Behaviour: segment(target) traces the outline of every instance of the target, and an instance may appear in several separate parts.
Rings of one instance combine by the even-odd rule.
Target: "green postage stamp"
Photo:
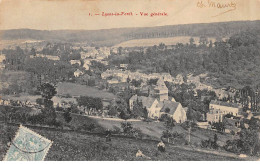
[[[15,137],[12,142],[8,151],[4,159],[4,161],[43,161],[48,152],[48,151],[52,144],[52,141],[51,141],[44,137],[25,127],[21,125],[20,126]]]

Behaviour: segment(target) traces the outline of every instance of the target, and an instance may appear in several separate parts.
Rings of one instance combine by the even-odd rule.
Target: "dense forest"
[[[42,40],[60,42],[83,42],[87,44],[93,44],[97,46],[111,46],[128,40],[137,39],[156,38],[160,38],[180,36],[194,36],[218,37],[222,38],[224,37],[228,37],[236,33],[243,31],[254,31],[259,34],[260,21],[239,21],[237,22],[224,22],[216,23],[194,24],[180,25],[160,26],[156,27],[128,28],[111,29],[99,30],[55,30],[51,31],[43,30],[21,29],[7,30],[0,31],[2,41],[3,40],[12,40],[21,39]]]
[[[139,69],[145,71],[146,73],[159,72],[157,73],[165,72],[169,72],[173,77],[180,73],[185,75],[189,73],[196,75],[203,73],[208,73],[209,81],[206,81],[217,88],[230,86],[235,88],[240,89],[247,85],[253,88],[259,88],[260,84],[260,66],[259,37],[253,32],[242,32],[235,34],[225,41],[220,40],[213,43],[208,41],[206,37],[200,37],[200,45],[195,45],[192,37],[189,44],[178,43],[174,48],[169,49],[164,44],[156,45],[145,50],[134,51],[130,52],[128,57],[122,58],[116,58],[111,59],[111,64],[115,64],[122,63],[129,64],[129,69],[135,70]]]

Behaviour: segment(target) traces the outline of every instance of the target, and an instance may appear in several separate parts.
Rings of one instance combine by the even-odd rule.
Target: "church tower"
[[[168,99],[168,89],[164,82],[162,78],[158,79],[156,86],[154,89],[154,96],[159,99],[159,101],[169,100]]]

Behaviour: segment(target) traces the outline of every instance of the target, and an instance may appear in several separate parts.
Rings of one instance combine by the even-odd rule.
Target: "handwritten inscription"
[[[219,10],[222,9],[220,13],[216,15],[215,15],[211,17],[215,17],[226,13],[229,12],[236,10],[237,4],[235,2],[227,0],[225,1],[214,0],[210,0],[204,1],[206,0],[201,0],[197,2],[197,7],[200,8],[204,8],[219,9]]]
[[[89,13],[89,16],[100,16],[107,17],[111,16],[109,17],[114,16],[135,16],[150,17],[166,16],[168,16],[168,13],[164,12],[153,12],[147,13],[149,12],[102,12],[100,13]]]

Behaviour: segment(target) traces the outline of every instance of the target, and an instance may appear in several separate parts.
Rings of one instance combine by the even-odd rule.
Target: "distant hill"
[[[215,23],[195,24],[177,25],[163,26],[153,27],[131,28],[108,29],[100,30],[54,30],[50,31],[44,30],[22,29],[4,30],[0,31],[1,36],[1,40],[15,40],[19,39],[34,40],[44,40],[58,42],[83,42],[88,44],[92,44],[100,46],[104,45],[107,46],[111,46],[130,40],[138,39],[157,38],[164,38],[180,36],[194,36],[194,37],[203,35],[209,37],[226,37],[238,32],[243,31],[256,31],[258,34],[260,31],[260,20],[256,21],[248,21],[226,22]]]

